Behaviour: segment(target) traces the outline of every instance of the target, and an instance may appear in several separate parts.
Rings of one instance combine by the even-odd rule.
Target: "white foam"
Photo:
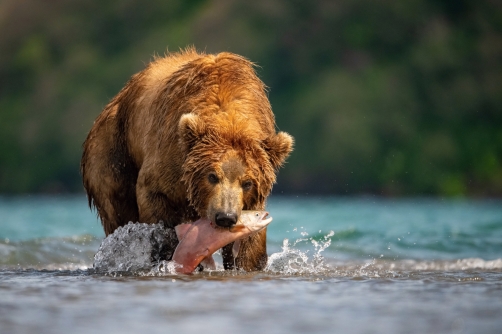
[[[288,239],[284,239],[281,252],[272,254],[268,259],[267,265],[265,271],[286,274],[317,274],[325,272],[330,269],[326,264],[322,255],[321,254],[331,243],[331,237],[335,234],[331,230],[323,239],[318,241],[312,238],[307,238],[297,239],[291,246]],[[298,242],[310,241],[314,247],[314,252],[312,257],[308,257],[308,251],[304,252],[293,248]],[[305,231],[302,235],[303,237],[308,235]]]
[[[393,267],[408,267],[413,270],[437,270],[446,271],[469,270],[481,269],[482,270],[491,270],[502,269],[502,259],[489,260],[485,260],[478,258],[468,258],[464,259],[451,260],[429,261],[412,261],[414,260],[403,261],[403,263],[397,262]]]

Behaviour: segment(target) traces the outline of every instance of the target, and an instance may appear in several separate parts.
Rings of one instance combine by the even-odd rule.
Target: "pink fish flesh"
[[[218,227],[208,219],[200,219],[192,223],[187,223],[176,226],[175,229],[178,237],[179,243],[173,255],[172,260],[179,265],[176,270],[178,273],[189,274],[202,262],[207,267],[214,269],[214,261],[212,258],[212,254],[229,243],[245,238],[259,231],[264,228],[272,221],[272,217],[268,217],[268,212],[262,211],[242,211],[241,216],[237,224],[229,228],[224,228]]]

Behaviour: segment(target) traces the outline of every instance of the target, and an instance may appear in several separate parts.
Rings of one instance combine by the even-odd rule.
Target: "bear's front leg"
[[[168,197],[166,194],[157,188],[155,183],[149,182],[147,180],[155,180],[155,178],[141,170],[136,186],[136,195],[139,214],[139,222],[142,223],[155,224],[162,220],[168,227],[173,227],[179,224],[185,220],[188,212],[192,212],[186,209],[187,205],[186,201],[177,202]]]
[[[266,228],[247,238],[242,240],[237,257],[238,258],[234,258],[232,250],[234,244],[232,243],[222,248],[222,255],[224,268],[227,270],[236,269],[241,269],[247,271],[253,271],[262,270],[266,267],[268,258],[266,247]]]

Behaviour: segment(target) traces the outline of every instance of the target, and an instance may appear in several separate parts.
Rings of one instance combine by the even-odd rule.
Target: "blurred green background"
[[[116,0],[107,1],[73,0],[2,0],[0,6],[0,193],[82,192],[79,168],[83,140],[100,111],[133,74],[144,68],[154,55],[193,45],[199,50],[209,52],[231,51],[243,55],[259,65],[258,74],[270,88],[269,95],[279,128],[292,134],[296,140],[295,150],[280,174],[274,193],[373,194],[381,195],[502,196],[502,2],[494,0],[468,1],[397,0],[281,1],[259,0],[250,1]]]

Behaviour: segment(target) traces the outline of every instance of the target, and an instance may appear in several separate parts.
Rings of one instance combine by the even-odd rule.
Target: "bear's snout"
[[[217,212],[215,216],[215,224],[221,227],[230,227],[236,224],[238,219],[238,218],[237,214],[233,213],[231,213]]]

